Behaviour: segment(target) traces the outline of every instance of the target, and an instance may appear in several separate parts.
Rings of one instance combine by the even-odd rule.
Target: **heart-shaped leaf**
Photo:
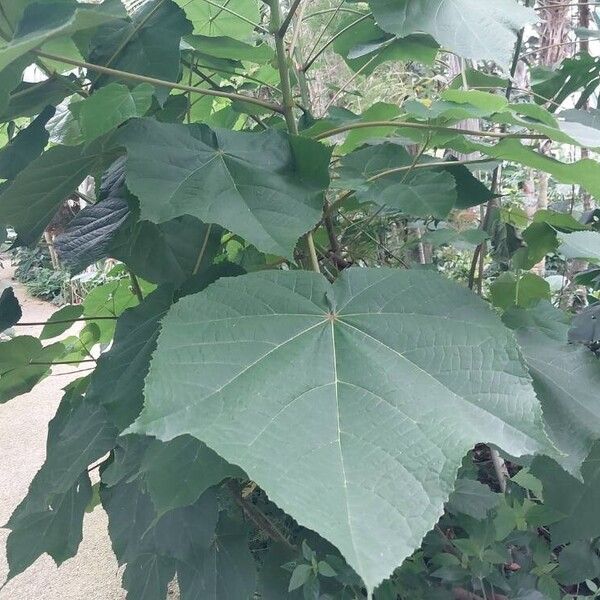
[[[201,293],[181,299],[166,316],[146,382],[144,411],[128,432],[147,433],[166,441],[187,432],[203,441],[231,463],[239,465],[285,511],[335,544],[372,590],[419,545],[423,536],[439,518],[464,454],[479,441],[496,444],[515,456],[550,448],[541,423],[541,411],[512,334],[480,299],[464,288],[430,272],[377,269],[349,269],[332,285],[318,274],[297,271],[258,273],[217,282]]]

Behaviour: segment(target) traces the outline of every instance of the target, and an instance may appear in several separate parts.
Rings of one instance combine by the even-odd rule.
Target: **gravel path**
[[[107,530],[107,518],[101,507],[97,508],[85,517],[83,539],[77,555],[58,568],[49,556],[44,555],[26,571],[9,582],[0,592],[0,600],[122,600],[126,596],[120,585],[120,573],[110,546]],[[31,392],[0,406],[0,524],[5,524],[14,508],[26,494],[30,482],[44,460],[47,425],[54,415],[62,394],[61,388],[77,376],[73,374],[65,375],[73,367],[63,366],[61,375],[48,377]],[[58,307],[28,297],[22,286],[11,281],[12,270],[7,260],[1,260],[4,268],[0,268],[0,289],[12,284],[21,304],[25,322],[45,321]],[[1,529],[0,534],[0,582],[5,580],[8,570],[5,553],[7,530]],[[19,334],[38,334],[42,327],[19,327]]]

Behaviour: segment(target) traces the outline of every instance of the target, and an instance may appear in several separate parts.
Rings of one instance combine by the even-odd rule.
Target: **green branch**
[[[409,128],[430,131],[450,132],[481,137],[488,137],[496,139],[536,139],[545,140],[550,139],[546,136],[541,134],[512,134],[490,131],[472,130],[418,123],[401,121],[374,121],[368,122],[350,123],[346,125],[320,133],[313,139],[320,140],[325,139],[345,132],[357,129],[381,127]]]
[[[257,98],[240,94],[218,90],[206,89],[200,89],[196,87],[168,81],[115,69],[95,64],[45,52],[39,51],[33,51],[38,56],[84,68],[115,77],[116,78],[147,83],[157,86],[180,90],[192,93],[226,98],[232,100],[245,102],[266,108],[272,111],[280,114],[284,114],[283,107]]]

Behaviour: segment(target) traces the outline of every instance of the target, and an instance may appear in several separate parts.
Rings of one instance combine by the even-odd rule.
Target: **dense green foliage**
[[[6,142],[0,153],[0,223],[13,234],[13,247],[35,245],[86,176],[95,177],[96,195],[56,235],[58,258],[73,276],[108,257],[120,262],[80,305],[65,305],[47,322],[39,338],[17,335],[24,322],[12,289],[0,296],[0,327],[18,333],[0,344],[0,403],[29,391],[58,364],[94,363],[93,370],[69,384],[49,429],[46,460],[10,520],[7,553],[11,579],[46,552],[59,564],[77,553],[85,511],[101,501],[129,600],[162,600],[175,577],[182,600],[485,599],[555,600],[598,595],[600,583],[600,418],[597,310],[600,286],[600,229],[597,215],[559,206],[527,213],[503,193],[502,180],[525,168],[544,172],[576,194],[600,198],[599,113],[588,106],[598,87],[598,61],[585,52],[535,76],[534,95],[512,90],[517,60],[523,51],[523,29],[538,19],[534,10],[513,0],[374,0],[344,3],[306,16],[304,3],[250,0],[150,0],[129,14],[118,0],[89,4],[68,0],[0,0],[0,118]],[[359,110],[342,99],[360,74],[370,76],[386,62],[415,62],[434,77],[444,51],[462,56],[462,72],[442,89],[414,92],[401,104],[378,102]],[[354,74],[331,94],[325,110],[315,108],[310,76],[327,53]],[[579,307],[532,269],[542,261],[566,268],[586,308],[573,317]],[[555,159],[546,148],[577,148],[579,160]],[[22,78],[33,63],[46,76],[37,83]],[[317,40],[306,57],[303,36]],[[479,228],[471,217],[482,208]]]

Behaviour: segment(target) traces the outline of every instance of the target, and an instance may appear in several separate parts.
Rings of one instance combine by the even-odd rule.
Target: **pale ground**
[[[126,594],[120,587],[120,573],[110,545],[107,529],[107,518],[101,507],[97,507],[91,514],[87,514],[84,522],[83,541],[76,556],[58,568],[50,557],[44,555],[26,571],[9,582],[0,592],[0,600],[123,600]],[[30,482],[44,460],[47,425],[55,412],[61,397],[61,389],[77,375],[49,376],[29,393],[0,406],[0,525],[5,524],[14,508],[26,494]],[[58,307],[28,297],[21,286],[11,281],[12,270],[8,261],[0,257],[0,290],[9,285],[13,286],[22,306],[24,322],[37,322],[46,320]],[[0,582],[4,581],[8,570],[5,555],[5,544],[9,531],[2,529],[0,533]],[[38,334],[42,327],[18,327],[18,334]],[[62,372],[73,371],[72,367],[64,366]]]

